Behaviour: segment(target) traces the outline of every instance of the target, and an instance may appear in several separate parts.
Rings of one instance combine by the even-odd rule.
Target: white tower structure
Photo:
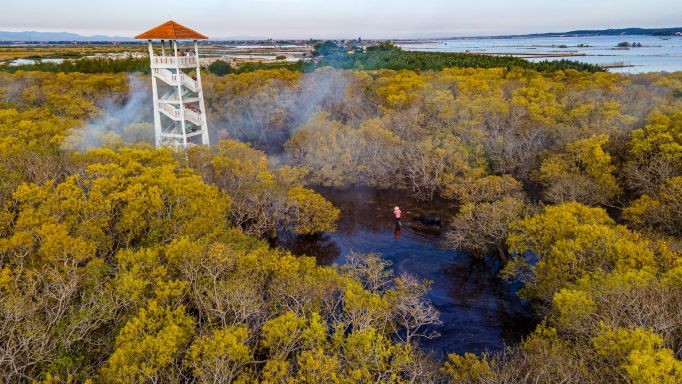
[[[186,147],[194,144],[209,145],[209,139],[202,86],[200,68],[198,40],[208,39],[208,37],[171,20],[137,36],[134,38],[148,40],[148,44],[151,67],[156,147],[173,146]],[[179,40],[193,40],[193,44],[178,45]],[[154,47],[153,40],[160,40],[160,46]],[[189,73],[194,69],[194,77]]]

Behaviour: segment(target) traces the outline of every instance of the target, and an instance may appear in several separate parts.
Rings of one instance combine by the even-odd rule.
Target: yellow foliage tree
[[[581,140],[567,145],[565,153],[553,155],[543,161],[539,169],[538,178],[545,188],[544,193],[545,199],[552,202],[559,203],[569,201],[575,201],[590,205],[603,205],[611,203],[621,190],[613,173],[615,169],[611,161],[611,156],[602,148],[608,141],[608,136],[594,136],[588,139]]]
[[[185,313],[185,309],[181,306],[175,309],[158,305],[155,301],[150,301],[146,307],[141,309],[138,314],[127,322],[116,338],[114,350],[101,371],[101,378],[104,382],[121,383],[134,383],[168,381],[173,379],[174,372],[168,369],[179,357],[194,333],[194,321]]]
[[[198,338],[192,344],[185,359],[185,365],[191,368],[195,378],[202,383],[214,383],[218,382],[235,383],[247,383],[252,380],[251,373],[248,367],[253,364],[253,353],[247,343],[249,330],[246,326],[242,325],[215,330],[211,335]]]
[[[567,203],[561,205],[545,207],[542,213],[513,222],[507,241],[510,253],[518,255],[505,268],[506,276],[518,276],[526,284],[522,290],[526,294],[549,302],[557,291],[594,272],[630,269],[656,268],[656,261],[649,243],[638,235],[615,223],[603,209],[588,207],[578,203]],[[537,262],[530,262],[526,252],[532,252],[533,258],[537,258]]]

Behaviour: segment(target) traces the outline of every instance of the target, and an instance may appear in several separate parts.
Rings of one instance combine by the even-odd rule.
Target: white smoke
[[[83,126],[74,129],[64,143],[64,148],[72,150],[85,150],[100,147],[117,147],[128,144],[143,143],[154,144],[154,132],[151,99],[151,91],[147,81],[139,75],[131,74],[128,77],[128,95],[122,104],[112,100],[104,103],[99,116],[86,122]]]
[[[280,80],[275,80],[261,89],[250,90],[234,95],[207,94],[207,104],[209,111],[209,130],[216,139],[230,138],[250,143],[256,147],[264,150],[273,156],[280,153],[283,145],[297,128],[308,121],[310,117],[323,110],[328,111],[342,110],[348,105],[346,88],[350,82],[351,73],[341,71],[320,69],[312,73],[304,74],[298,83],[293,86],[276,83]]]
[[[281,154],[282,146],[297,128],[308,121],[310,117],[321,111],[338,111],[337,115],[345,115],[348,104],[347,89],[352,74],[347,72],[321,69],[312,73],[304,74],[295,86],[268,86],[266,91],[233,95],[217,94],[207,96],[209,132],[214,142],[227,138],[248,142],[258,148],[264,149],[272,156]],[[64,143],[64,148],[71,150],[84,150],[101,147],[116,147],[138,143],[154,144],[153,110],[152,105],[151,88],[147,77],[131,74],[128,78],[129,88],[128,95],[123,102],[112,100],[105,102],[98,117],[90,120],[82,126],[74,129]]]

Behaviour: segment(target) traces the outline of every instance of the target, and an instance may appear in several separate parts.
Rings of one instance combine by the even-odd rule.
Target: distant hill
[[[65,32],[38,32],[34,31],[12,32],[0,31],[0,41],[9,42],[47,42],[70,41],[105,41],[110,42],[127,41],[131,41],[132,39],[128,37],[112,36],[99,35],[91,36],[83,36],[78,34]]]
[[[662,28],[636,28],[631,28],[612,29],[592,30],[576,30],[565,32],[551,32],[530,34],[508,35],[492,35],[461,37],[438,38],[443,40],[450,39],[456,40],[459,39],[485,39],[537,37],[581,36],[607,36],[630,35],[641,35],[670,36],[682,34],[682,27]],[[426,41],[431,39],[422,39]]]
[[[580,30],[558,33],[545,33],[526,35],[529,36],[582,36],[598,35],[602,36],[606,35],[610,36],[617,35],[673,35],[677,33],[682,33],[682,27],[675,27],[673,28],[629,28],[615,29],[593,30]]]

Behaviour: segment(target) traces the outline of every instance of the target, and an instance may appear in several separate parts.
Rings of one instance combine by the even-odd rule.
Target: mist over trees
[[[209,79],[206,93],[209,112],[220,134],[248,142],[271,155],[284,156],[288,163],[309,169],[308,183],[332,186],[355,184],[406,189],[420,197],[429,198],[436,194],[454,198],[462,194],[457,191],[488,175],[510,176],[526,184],[541,184],[544,199],[549,202],[580,201],[590,205],[614,205],[626,194],[655,193],[662,181],[680,172],[670,154],[659,154],[638,144],[647,135],[668,135],[667,130],[679,130],[674,106],[680,103],[674,92],[680,85],[679,75],[650,74],[625,77],[617,74],[570,71],[547,74],[519,69],[446,69],[436,72],[392,71],[335,71],[322,69],[308,75],[284,70],[263,71]]]
[[[368,383],[372,382],[537,383],[677,383],[682,381],[682,217],[682,74],[623,75],[575,70],[547,71],[503,66],[499,68],[447,68],[436,71],[319,69],[310,73],[281,69],[202,76],[215,144],[210,148],[194,147],[185,154],[149,146],[148,98],[135,98],[147,92],[143,75],[27,72],[0,73],[0,376],[9,382],[161,382]],[[436,336],[428,327],[439,322],[437,312],[426,296],[430,285],[409,275],[396,276],[380,255],[351,253],[343,266],[321,267],[312,259],[269,247],[263,239],[284,231],[304,235],[334,230],[339,211],[312,188],[319,185],[343,188],[356,184],[403,190],[421,199],[446,198],[458,206],[443,245],[470,251],[472,257],[494,257],[504,265],[502,276],[516,281],[543,321],[523,342],[497,353],[450,355],[445,363],[422,351],[418,341]]]

